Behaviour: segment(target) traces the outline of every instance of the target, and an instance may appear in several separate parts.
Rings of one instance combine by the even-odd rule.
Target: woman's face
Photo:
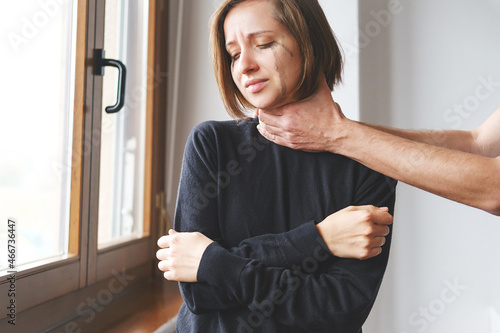
[[[295,97],[289,93],[295,89],[302,71],[302,61],[298,44],[288,29],[273,17],[274,7],[268,0],[253,0],[241,3],[229,11],[224,23],[224,29],[226,44],[226,49],[232,59],[231,71],[233,79],[237,87],[247,101],[257,108],[264,109],[272,109],[295,101]]]

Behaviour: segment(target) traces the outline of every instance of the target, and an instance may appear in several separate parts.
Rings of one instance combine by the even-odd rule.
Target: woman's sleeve
[[[229,297],[257,312],[264,318],[271,317],[282,324],[301,328],[307,331],[328,327],[334,332],[358,332],[370,312],[382,281],[388,259],[390,243],[389,234],[381,255],[364,261],[331,257],[305,257],[300,266],[289,268],[267,266],[256,260],[241,257],[233,254],[216,243],[211,244],[206,250],[202,258],[198,274],[198,280],[225,290]],[[355,195],[355,204],[370,204],[389,207],[392,214],[394,203],[394,182],[379,174],[368,172],[368,176],[363,178]]]
[[[333,257],[317,230],[314,222],[310,222],[290,231],[279,234],[270,234],[253,237],[242,242],[238,247],[234,247],[227,250],[230,254],[243,258],[253,259],[267,266],[275,267],[292,268],[299,267],[304,261],[311,260],[317,260],[324,261],[329,258]],[[220,288],[216,286],[201,282],[196,283],[181,283],[181,291],[185,302],[189,309],[194,313],[203,313],[211,311],[227,309],[244,306],[234,297],[227,293],[226,289]]]

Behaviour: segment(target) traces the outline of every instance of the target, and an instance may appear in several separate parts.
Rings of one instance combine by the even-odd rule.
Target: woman
[[[265,140],[257,131],[258,118],[236,121],[202,123],[193,130],[187,142],[183,163],[175,221],[175,231],[159,239],[159,266],[167,279],[179,281],[184,302],[177,319],[177,332],[359,332],[373,304],[387,264],[390,240],[389,229],[386,225],[376,226],[369,232],[377,235],[376,248],[383,248],[380,255],[363,261],[335,256],[327,230],[328,220],[334,212],[357,211],[352,205],[373,205],[390,209],[377,209],[372,206],[361,208],[384,221],[390,220],[394,201],[394,186],[387,178],[345,157],[326,153],[315,154],[287,149]],[[211,33],[215,72],[223,100],[230,114],[239,119],[244,119],[246,110],[272,109],[310,96],[321,80],[326,80],[330,89],[341,80],[342,58],[334,36],[322,11],[316,0],[226,0],[213,16]]]

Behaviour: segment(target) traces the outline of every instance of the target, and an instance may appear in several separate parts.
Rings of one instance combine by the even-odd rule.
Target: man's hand
[[[390,230],[388,226],[393,222],[393,218],[388,212],[387,208],[379,208],[372,206],[350,206],[329,216],[316,226],[318,230],[333,255],[344,258],[355,258],[363,260],[379,255],[385,242],[385,238],[389,233]]]
[[[314,152],[325,151],[333,151],[337,140],[345,135],[346,131],[343,124],[347,119],[343,114],[338,104],[334,102],[330,91],[325,81],[323,80],[314,94],[310,97],[304,100],[286,105],[280,108],[273,110],[257,110],[260,122],[257,128],[264,137],[280,145],[286,146],[293,149],[297,149]]]
[[[164,272],[165,279],[170,280],[184,282],[197,282],[197,274],[202,256],[205,250],[213,241],[199,232],[190,233],[186,232],[179,233],[171,229],[168,235],[161,237],[158,241],[158,246],[163,249],[158,250],[156,256],[160,261],[158,265],[159,269]]]

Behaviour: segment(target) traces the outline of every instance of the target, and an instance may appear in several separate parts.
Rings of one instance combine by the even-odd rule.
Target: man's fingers
[[[258,113],[259,117],[259,120],[261,120],[270,125],[279,126],[280,124],[281,117],[284,113],[283,108],[278,108],[280,109],[268,110],[263,110],[259,109]]]
[[[279,145],[285,145],[289,142],[285,139],[279,135],[281,130],[278,128],[271,126],[266,125],[261,123],[257,127],[258,130],[261,134],[263,136],[268,140],[273,142]]]
[[[257,127],[258,129],[271,134],[273,135],[282,136],[285,132],[281,127],[270,124],[259,120],[259,123]]]

